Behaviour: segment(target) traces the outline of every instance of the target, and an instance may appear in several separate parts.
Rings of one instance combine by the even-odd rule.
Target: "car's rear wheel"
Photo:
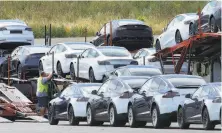
[[[215,124],[214,123],[210,121],[209,114],[207,108],[204,108],[203,112],[202,117],[203,126],[205,130],[213,130],[215,128]]]
[[[58,62],[57,65],[56,69],[57,67],[57,74],[63,77],[65,77],[65,74],[63,72],[62,67],[60,62]]]
[[[190,37],[193,36],[195,31],[194,30],[194,24],[192,23],[190,23],[189,28],[189,35]]]
[[[55,119],[55,111],[53,106],[52,104],[49,108],[48,114],[49,124],[52,125],[58,125],[59,121],[58,119]]]
[[[218,32],[218,28],[216,24],[215,18],[213,16],[210,20],[210,31],[211,33],[215,33]]]
[[[75,116],[74,111],[72,106],[70,106],[68,112],[68,116],[69,124],[72,125],[79,125],[79,121],[78,120]]]
[[[182,107],[181,109],[180,107],[177,114],[177,121],[180,128],[181,129],[188,129],[190,125],[190,124],[185,121],[185,117],[183,111]]]
[[[179,43],[183,41],[179,30],[176,31],[175,39],[176,43]]]
[[[73,64],[71,64],[70,67],[70,76],[72,80],[76,80],[75,69]]]
[[[155,46],[155,48],[157,52],[161,50],[161,45],[159,40],[157,40]]]
[[[21,79],[25,78],[25,74],[22,69],[22,66],[19,62],[17,69],[17,76],[20,80]]]
[[[94,82],[96,82],[95,75],[94,77],[94,72],[92,68],[90,68],[89,73],[89,81],[93,83]]]
[[[109,110],[109,115],[110,125],[114,127],[120,127],[125,126],[126,122],[127,121],[122,121],[118,120],[117,115],[116,108],[115,110],[114,106],[111,106]]]

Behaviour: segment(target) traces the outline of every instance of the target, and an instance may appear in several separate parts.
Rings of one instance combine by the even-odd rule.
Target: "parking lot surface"
[[[154,129],[152,128],[150,123],[147,124],[146,127],[142,128],[130,128],[126,125],[125,127],[111,127],[110,128],[109,123],[105,123],[104,126],[94,127],[90,127],[85,124],[87,123],[80,123],[80,126],[70,126],[67,121],[66,123],[65,121],[59,123],[59,125],[53,126],[52,126],[47,123],[36,123],[28,121],[17,121],[19,122],[9,123],[4,123],[0,124],[0,133],[74,133],[72,132],[79,133],[101,133],[99,132],[108,133],[206,133],[217,133],[221,132],[221,128],[220,125],[216,126],[215,130],[210,131],[206,131],[202,129],[202,125],[191,125],[190,129],[184,130],[178,129],[177,123],[172,123],[171,127],[167,129]]]

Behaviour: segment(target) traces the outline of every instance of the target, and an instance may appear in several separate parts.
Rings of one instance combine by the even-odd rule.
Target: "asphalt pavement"
[[[190,129],[184,130],[179,129],[177,125],[177,123],[172,123],[171,127],[166,129],[154,129],[152,128],[150,122],[146,127],[142,128],[131,128],[126,125],[125,127],[111,127],[110,128],[109,123],[105,123],[103,126],[93,127],[87,126],[85,122],[79,124],[81,125],[77,126],[70,126],[67,121],[66,123],[65,121],[59,123],[59,125],[53,125],[55,126],[50,125],[47,123],[36,123],[29,121],[18,121],[20,122],[8,123],[0,123],[0,133],[101,133],[99,132],[106,133],[217,133],[221,132],[221,128],[220,125],[216,126],[216,130],[206,131],[202,129],[202,125],[191,125]]]

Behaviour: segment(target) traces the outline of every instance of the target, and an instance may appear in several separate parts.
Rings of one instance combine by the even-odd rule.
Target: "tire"
[[[5,77],[4,67],[2,66],[0,66],[0,77]]]
[[[94,77],[94,72],[92,68],[90,68],[89,73],[89,80],[91,83],[96,82],[95,75]]]
[[[214,123],[210,121],[209,114],[207,108],[204,108],[202,115],[203,128],[206,130],[213,130],[215,128],[215,124]]]
[[[16,118],[17,117],[10,116],[8,117],[4,117],[7,119],[13,122],[15,122]]]
[[[157,129],[158,128],[163,128],[164,126],[164,122],[161,117],[159,112],[159,108],[156,106],[154,106],[152,110],[151,117],[152,115],[152,123],[153,127]]]
[[[182,108],[179,108],[178,112],[177,113],[177,121],[180,129],[188,129],[190,125],[190,124],[185,121],[185,118],[184,113]]]
[[[76,78],[74,66],[72,63],[70,66],[70,76],[72,80],[76,80]]]
[[[103,76],[102,81],[103,84],[108,78],[105,76]]]
[[[65,74],[63,73],[61,63],[59,61],[57,64],[57,68],[56,68],[57,70],[57,74],[65,78]]]
[[[210,32],[213,33],[219,32],[218,31],[218,27],[216,26],[216,22],[214,17],[213,16],[210,20],[210,24],[208,25],[210,25],[209,29],[210,27]]]
[[[102,123],[104,122],[100,122],[96,121],[94,117],[93,112],[90,106],[88,106],[87,109],[86,113],[87,119],[87,124],[90,126],[96,126],[104,124]]]
[[[44,71],[43,65],[41,61],[39,63],[39,76],[41,72]]]
[[[111,106],[109,110],[109,117],[110,125],[114,127],[120,127],[125,126],[126,122],[124,121],[119,121],[117,117],[117,113],[115,108],[113,107],[115,106]]]
[[[49,107],[48,116],[49,124],[52,125],[58,125],[59,121],[58,119],[55,119],[54,114],[55,116],[54,112],[55,114],[54,107],[52,106]]]
[[[161,50],[161,47],[160,42],[161,41],[157,40],[155,46],[155,48],[157,52]]]
[[[175,42],[177,43],[181,43],[183,41],[181,36],[180,31],[176,31],[175,38]]]
[[[20,79],[24,79],[25,77],[23,70],[22,72],[22,67],[20,63],[19,62],[17,69],[17,77]]]
[[[130,127],[132,128],[141,127],[145,126],[147,122],[141,121],[136,121],[134,111],[133,113],[133,109],[132,106],[129,106],[128,113],[128,122]]]
[[[68,116],[69,124],[72,125],[79,125],[79,123],[78,118],[77,120],[74,114],[74,111],[72,106],[70,106],[68,110]]]
[[[190,23],[189,28],[189,36],[192,37],[195,33],[194,28],[194,24],[192,23]]]

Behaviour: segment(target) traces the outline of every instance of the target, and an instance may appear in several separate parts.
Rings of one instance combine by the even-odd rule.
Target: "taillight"
[[[127,91],[128,92],[124,92],[119,98],[126,98],[126,99],[130,98],[133,94],[134,93],[131,93]]]
[[[77,55],[75,54],[65,54],[65,57],[68,58],[77,58]]]
[[[216,103],[221,103],[221,97],[218,97],[216,98],[211,102]]]
[[[162,96],[164,98],[172,98],[178,96],[180,96],[178,92],[169,91]]]
[[[86,102],[90,99],[89,98],[83,97],[79,98],[78,97],[77,102]]]
[[[32,28],[28,27],[29,28],[25,28],[26,31],[32,31]]]
[[[0,31],[3,31],[8,29],[4,27],[3,27],[1,29],[0,27]]]
[[[98,64],[101,65],[110,65],[110,62],[106,61],[98,61]]]
[[[138,65],[138,62],[136,61],[131,61],[131,63],[129,64],[134,65]]]

